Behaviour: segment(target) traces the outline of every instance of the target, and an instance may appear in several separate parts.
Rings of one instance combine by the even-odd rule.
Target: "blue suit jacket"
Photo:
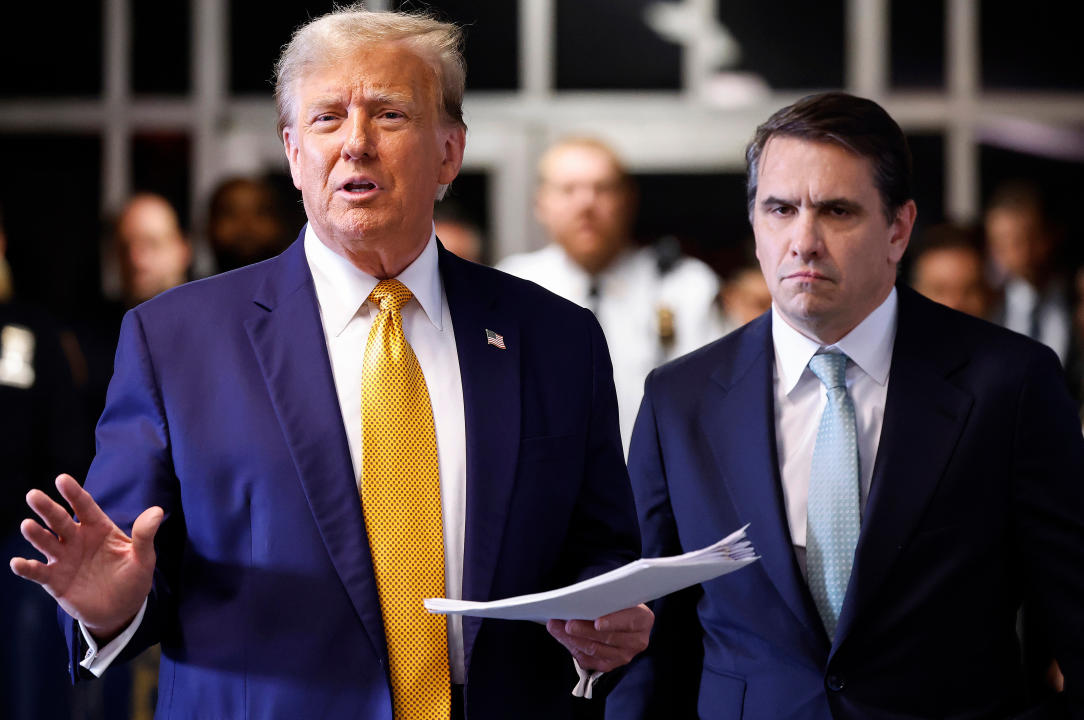
[[[300,240],[278,258],[173,290],[131,311],[124,320],[107,406],[97,429],[97,454],[85,485],[112,518],[126,530],[144,508],[160,504],[167,514],[156,540],[158,559],[149,610],[126,656],[158,640],[162,647],[158,708],[159,718],[391,718],[386,646],[362,511],[334,386],[311,276]],[[613,568],[637,556],[639,547],[634,508],[623,461],[610,363],[600,329],[592,314],[529,283],[459,259],[440,248],[439,265],[453,322],[463,385],[467,447],[467,487],[464,598],[483,600],[548,589]],[[464,625],[469,718],[567,717],[575,677],[569,655],[539,624],[466,619]],[[486,328],[504,335],[506,351],[486,344]],[[69,644],[77,661],[78,628],[68,620]]]
[[[649,377],[632,444],[630,466],[646,556],[672,554],[705,546],[744,524],[761,560],[750,567],[659,603],[652,649],[633,666],[608,701],[609,717],[800,718],[1006,717],[1020,709],[1021,674],[1015,622],[1021,598],[1029,599],[1047,621],[1072,696],[1080,703],[1084,664],[1084,439],[1054,354],[1026,338],[956,313],[900,287],[898,325],[881,437],[851,578],[834,643],[829,642],[796,561],[786,519],[776,453],[770,313],[717,342],[657,370]]]

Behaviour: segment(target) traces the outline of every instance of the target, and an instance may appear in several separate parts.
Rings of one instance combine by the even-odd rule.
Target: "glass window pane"
[[[334,4],[333,0],[298,3],[280,3],[271,7],[261,0],[232,0],[230,4],[230,27],[229,31],[230,53],[230,75],[229,86],[232,93],[270,95],[273,91],[273,66],[282,48],[289,40],[294,30],[310,18],[319,16],[331,10]]]
[[[844,81],[845,14],[844,0],[822,0],[814,3],[803,0],[779,0],[775,2],[740,2],[717,0],[718,17],[740,44],[741,58],[735,69],[759,74],[773,88],[784,89],[841,87]]]
[[[183,133],[158,132],[136,134],[132,139],[131,151],[132,165],[132,186],[135,191],[152,192],[164,196],[178,212],[183,228],[190,229],[188,219],[190,195],[190,140],[188,135]]]
[[[915,236],[925,227],[945,221],[945,144],[943,134],[908,134],[907,139],[913,158],[913,187],[918,213],[916,223]]]
[[[897,88],[943,88],[945,83],[945,0],[893,0],[891,4],[890,29],[890,84]]]
[[[631,90],[676,90],[681,88],[681,50],[679,46],[664,39],[645,23],[644,10],[656,0],[557,0],[555,85],[562,90],[612,89]]]
[[[513,1],[480,3],[475,0],[434,0],[425,4],[440,19],[453,22],[463,27],[466,40],[464,56],[467,64],[467,90],[516,90],[519,85],[518,3]],[[398,5],[401,9],[412,10],[420,5],[414,0],[399,0]]]
[[[1080,43],[1080,24],[1070,20],[1066,13],[1076,5],[1058,0],[1032,0],[1023,8],[1020,3],[1003,0],[988,0],[978,5],[980,20],[982,83],[988,89],[1025,89],[1084,90],[1084,46]]]
[[[101,156],[101,143],[98,135],[52,134],[14,134],[0,134],[0,157],[4,157],[4,172],[0,174],[0,195],[10,263],[20,297],[48,308],[60,317],[67,319],[97,297],[99,281],[99,224]],[[63,168],[63,178],[58,177],[57,168]],[[61,214],[63,222],[54,221]]]
[[[138,94],[187,94],[190,89],[189,68],[190,64],[191,2],[131,2],[133,33],[131,47],[132,78],[131,85],[132,92]]]
[[[62,8],[50,3],[4,3],[3,19],[0,23],[0,65],[4,70],[0,77],[0,97],[24,96],[35,97],[94,96],[102,91],[102,2],[65,3]],[[63,22],[57,22],[57,13],[64,13]]]

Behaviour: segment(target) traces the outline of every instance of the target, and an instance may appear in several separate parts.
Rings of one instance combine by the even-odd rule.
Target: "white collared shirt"
[[[822,383],[806,366],[816,352],[835,350],[844,353],[850,358],[846,372],[847,389],[855,405],[859,457],[860,507],[864,511],[870,488],[883,420],[897,320],[897,293],[894,287],[886,300],[849,333],[832,346],[822,346],[787,324],[773,302],[772,313],[772,330],[775,358],[773,384],[774,389],[777,454],[792,544],[803,549],[806,543],[808,489],[813,452],[820,418],[827,401],[827,395]]]
[[[1045,344],[1056,352],[1063,365],[1066,361],[1071,341],[1071,325],[1070,310],[1063,294],[1063,288],[1055,281],[1041,293],[1025,280],[1014,278],[1007,281],[1004,290],[1004,327],[1028,336]],[[1037,337],[1032,335],[1033,329],[1038,331]],[[1038,324],[1032,328],[1033,319]]]
[[[415,296],[401,309],[404,333],[419,361],[431,400],[437,441],[443,518],[446,598],[462,599],[462,591],[466,495],[466,448],[464,403],[458,358],[450,313],[439,272],[435,234],[431,234],[424,251],[397,277]],[[313,279],[337,395],[360,493],[362,461],[361,392],[362,365],[370,327],[380,309],[366,300],[379,280],[364,273],[321,242],[309,224],[305,232],[304,249]],[[100,649],[84,626],[80,623],[89,651],[80,664],[99,677],[136,633],[147,606],[145,601],[136,618],[122,634]],[[448,616],[449,656],[452,682],[465,683],[465,663],[461,616]]]
[[[715,303],[719,288],[717,276],[709,267],[694,258],[682,257],[665,273],[660,272],[656,253],[652,248],[626,249],[594,277],[573,260],[559,244],[552,243],[537,251],[509,256],[497,264],[498,269],[539,284],[552,292],[593,311],[602,327],[611,357],[623,447],[627,455],[646,377],[651,370],[666,361],[692,351],[722,335],[722,327]],[[660,315],[666,311],[672,320],[673,344],[665,348],[660,341]],[[590,296],[593,283],[598,293],[596,297]]]
[[[446,598],[462,599],[462,589],[466,494],[466,448],[464,402],[458,357],[449,308],[440,277],[435,233],[431,235],[423,252],[397,277],[415,296],[401,310],[404,334],[419,360],[431,400],[437,440],[444,532]],[[367,298],[379,282],[327,247],[308,225],[304,238],[306,258],[312,273],[333,375],[356,478],[360,489],[362,470],[361,378],[365,350],[371,325],[380,309]],[[452,682],[465,683],[464,653],[461,616],[449,616],[448,629]]]

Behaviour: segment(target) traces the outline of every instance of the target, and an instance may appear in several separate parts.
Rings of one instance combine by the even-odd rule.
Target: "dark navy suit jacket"
[[[760,562],[659,603],[651,650],[635,663],[608,701],[609,717],[771,718],[1005,718],[1020,710],[1021,673],[1015,623],[1021,599],[1028,599],[1046,621],[1072,697],[1080,708],[1084,665],[1084,439],[1054,354],[1026,338],[949,310],[900,287],[898,322],[881,437],[852,573],[835,641],[829,642],[795,558],[784,508],[776,452],[770,312],[717,342],[657,370],[648,379],[629,460],[646,556],[673,554],[705,546],[746,523]]]
[[[167,514],[157,536],[158,562],[148,613],[126,656],[158,640],[162,642],[158,718],[391,718],[386,646],[364,522],[310,273],[300,240],[278,258],[173,290],[131,311],[124,320],[107,406],[97,429],[97,454],[85,485],[112,518],[126,531],[143,508],[160,504]],[[467,462],[464,598],[482,600],[540,591],[611,569],[638,556],[639,539],[618,430],[611,366],[600,327],[590,313],[522,280],[458,259],[440,248],[439,266],[453,322],[464,392]],[[569,655],[539,624],[465,619],[466,712],[472,718],[561,717],[569,715],[574,672]],[[79,630],[70,618],[65,625],[76,662]],[[487,344],[486,329],[502,334],[507,350]]]

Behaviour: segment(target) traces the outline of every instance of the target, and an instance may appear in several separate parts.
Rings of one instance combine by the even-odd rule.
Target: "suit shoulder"
[[[132,312],[149,319],[194,315],[200,313],[228,314],[234,306],[247,309],[253,307],[253,300],[266,279],[269,269],[280,259],[276,258],[224,273],[188,282],[164,292],[134,308]]]
[[[560,256],[550,244],[538,250],[514,254],[506,257],[494,266],[498,270],[522,278],[537,282],[560,270],[559,264]]]
[[[983,319],[974,317],[932,301],[909,289],[902,289],[900,293],[900,306],[901,318],[925,337],[924,341],[931,349],[960,348],[973,357],[1005,358],[1018,360],[1023,355],[1042,355],[1054,352],[1040,343],[1026,336]]]
[[[722,337],[691,352],[669,361],[652,372],[652,379],[667,386],[675,385],[686,386],[710,376],[738,379],[756,362],[761,361],[770,349],[771,327],[771,313],[767,312],[745,325]]]
[[[526,314],[555,314],[561,318],[578,317],[590,312],[581,306],[558,295],[535,282],[497,268],[470,264],[470,272],[474,275],[473,282],[490,287],[500,296],[520,304],[521,311]]]

